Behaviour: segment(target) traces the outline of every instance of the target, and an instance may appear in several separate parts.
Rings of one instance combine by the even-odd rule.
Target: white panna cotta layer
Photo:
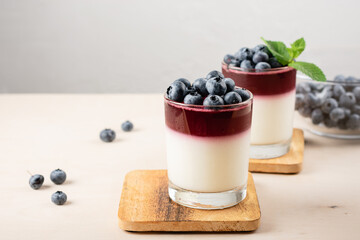
[[[200,137],[179,133],[167,127],[166,128],[167,160],[168,170],[168,177],[171,182],[177,186],[184,189],[199,192],[221,192],[231,190],[238,187],[245,187],[247,182],[249,158],[250,130],[245,131],[235,135],[220,137]]]
[[[253,102],[253,111],[251,135],[251,145],[264,145],[281,143],[288,140],[292,137],[293,127],[293,118],[295,102],[295,89],[291,91],[283,94],[272,95],[268,96],[255,95]]]

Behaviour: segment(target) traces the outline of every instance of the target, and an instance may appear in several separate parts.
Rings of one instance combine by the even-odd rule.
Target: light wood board
[[[293,133],[290,149],[288,153],[280,157],[269,159],[250,159],[249,164],[249,172],[275,173],[296,173],[300,172],[302,168],[304,149],[304,135],[303,130],[294,128]]]
[[[119,226],[123,229],[129,231],[155,231],[178,232],[209,232],[252,231],[258,228],[260,221],[260,209],[253,179],[250,172],[248,176],[247,196],[242,202],[233,207],[219,210],[204,210],[194,209],[182,206],[172,201],[168,195],[167,170],[135,170],[127,174],[125,178],[118,212]]]

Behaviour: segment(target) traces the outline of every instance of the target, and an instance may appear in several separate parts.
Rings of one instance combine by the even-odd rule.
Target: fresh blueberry
[[[50,175],[50,178],[52,182],[58,185],[59,185],[65,182],[66,178],[66,173],[64,171],[60,169],[55,169],[57,170],[52,171]]]
[[[296,94],[295,105],[295,109],[297,110],[304,106],[305,102],[305,99],[304,94],[300,93],[298,93]]]
[[[321,107],[321,109],[324,113],[329,114],[333,109],[338,107],[338,102],[333,98],[329,98],[325,100]]]
[[[256,64],[255,69],[257,70],[261,70],[270,69],[271,67],[269,63],[265,62],[260,62]]]
[[[310,107],[306,106],[303,107],[298,109],[299,114],[304,117],[310,117],[312,113],[312,109]]]
[[[325,126],[329,128],[335,127],[337,126],[337,122],[332,120],[328,117],[325,117],[323,121]]]
[[[345,92],[346,94],[346,92],[343,86],[339,84],[335,84],[337,85],[334,85],[333,90],[333,96],[336,98],[340,98],[340,96],[344,94]]]
[[[179,81],[182,82],[184,85],[185,83],[186,88],[190,88],[191,86],[191,85],[190,81],[184,78],[180,78],[174,81],[175,82]]]
[[[245,48],[241,48],[238,52],[236,52],[234,56],[236,56],[234,57],[241,61],[246,60],[251,60],[254,54],[254,51],[252,49],[244,47]]]
[[[64,192],[60,191],[56,191],[58,192],[53,193],[51,197],[51,201],[55,204],[57,205],[61,205],[65,204],[65,203],[67,200],[67,196]]]
[[[334,81],[341,82],[345,82],[346,77],[343,75],[336,75],[334,79]]]
[[[353,105],[352,110],[353,113],[360,115],[360,105]]]
[[[309,84],[306,82],[299,82],[301,83],[297,84],[296,89],[296,93],[301,93],[305,94],[311,92],[311,88]]]
[[[345,118],[340,120],[337,122],[337,127],[340,129],[344,130],[348,129],[347,124],[348,119]]]
[[[111,142],[115,139],[116,135],[115,131],[114,131],[110,129],[105,129],[100,132],[100,139],[105,142]]]
[[[351,114],[351,110],[347,108],[343,108],[345,114],[345,118],[351,117],[350,116]]]
[[[352,92],[356,98],[357,102],[360,103],[360,87],[358,86],[359,87],[355,87],[352,91]]]
[[[202,105],[203,101],[203,99],[201,95],[197,92],[191,92],[185,96],[184,101],[185,104],[200,105]]]
[[[229,92],[224,96],[224,100],[226,104],[234,104],[242,102],[241,96],[236,92],[232,91],[233,92]]]
[[[237,59],[236,59],[232,61],[231,64],[232,65],[235,67],[240,67],[241,63],[241,61]]]
[[[312,123],[317,125],[319,124],[323,121],[324,117],[322,112],[321,109],[317,108],[313,110],[311,114]]]
[[[211,71],[211,72],[207,74],[206,79],[208,79],[208,80],[212,78],[219,78],[223,79],[224,77],[224,75],[220,72],[216,70],[215,70]]]
[[[190,86],[192,87],[186,88],[186,94],[188,94],[192,92],[197,92],[196,88],[194,86]]]
[[[360,128],[360,116],[357,114],[351,114],[349,118],[346,123],[347,128],[352,129],[356,129]]]
[[[227,92],[233,91],[235,88],[235,82],[230,78],[225,78],[224,80],[227,88]]]
[[[355,83],[359,80],[355,78],[356,77],[350,76],[345,78],[345,83]]]
[[[268,61],[268,62],[271,66],[273,68],[278,68],[283,66],[282,64],[278,62],[278,60],[274,57],[270,57]]]
[[[168,87],[167,92],[167,97],[172,100],[178,102],[182,102],[184,97],[186,94],[186,86],[183,82],[179,81],[175,81]]]
[[[243,60],[240,65],[240,68],[247,69],[254,69],[254,64],[249,60]]]
[[[225,56],[223,60],[226,64],[230,64],[234,59],[235,61],[235,57],[233,55],[229,54],[225,55]]]
[[[216,77],[209,79],[206,83],[206,88],[209,94],[214,95],[222,96],[223,95],[226,93],[227,87],[225,82],[223,78],[217,77]]]
[[[40,188],[42,185],[44,181],[44,177],[43,176],[39,174],[34,174],[36,175],[31,176],[29,180],[29,183],[30,187],[36,190]]]
[[[330,113],[329,115],[331,120],[332,120],[336,122],[340,120],[345,118],[345,113],[344,109],[338,107],[338,108],[333,109]]]
[[[269,58],[268,54],[267,54],[264,52],[258,51],[260,52],[257,52],[254,54],[252,59],[255,64],[259,63],[260,62],[268,62]]]
[[[132,130],[133,128],[133,123],[129,121],[126,121],[122,123],[121,127],[123,131],[128,132]]]
[[[204,97],[208,95],[208,90],[207,92],[206,85],[207,79],[203,78],[199,78],[194,81],[193,86],[197,91],[198,92]]]
[[[343,94],[340,97],[339,102],[339,106],[347,108],[351,108],[356,102],[356,100],[355,95],[351,92],[347,92]]]
[[[272,56],[272,55],[270,51],[267,46],[263,44],[258,44],[260,45],[255,46],[253,49],[255,53],[259,51],[265,52],[269,57]]]
[[[249,99],[250,98],[250,94],[249,93],[245,88],[235,88],[233,91],[239,94],[243,102]]]
[[[205,98],[203,104],[205,106],[224,105],[224,100],[220,96],[214,95],[207,95],[209,96]]]
[[[305,104],[311,107],[312,108],[320,107],[321,105],[321,99],[313,93],[309,93],[305,95]]]

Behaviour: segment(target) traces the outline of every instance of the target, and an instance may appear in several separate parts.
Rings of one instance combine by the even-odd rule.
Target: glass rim
[[[323,84],[339,84],[351,86],[355,86],[359,85],[360,87],[360,81],[356,82],[349,82],[341,81],[326,79],[326,81],[322,81],[324,82],[314,80],[311,78],[305,75],[301,74],[297,74],[296,77],[297,79],[309,81],[316,83]]]
[[[273,73],[273,72],[289,70],[293,69],[295,69],[289,66],[285,66],[276,68],[265,69],[261,70],[251,69],[247,69],[239,67],[231,66],[230,64],[226,64],[223,60],[222,62],[222,65],[226,66],[227,69],[234,70],[239,72],[256,74],[259,73]]]

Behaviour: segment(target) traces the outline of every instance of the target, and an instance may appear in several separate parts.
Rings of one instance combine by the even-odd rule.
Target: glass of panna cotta
[[[254,97],[253,103],[254,107],[253,111],[251,137],[250,158],[265,159],[278,157],[284,155],[289,151],[293,130],[293,118],[295,102],[296,70],[290,67],[282,67],[259,70],[252,70],[244,69],[223,63],[222,64],[222,72],[225,77],[234,79],[236,86],[241,86],[246,88],[252,92]]]
[[[252,114],[252,94],[246,90],[249,94],[250,98],[243,102],[227,105],[208,106],[187,104],[170,100],[166,95],[164,100],[165,108],[166,139],[168,175],[169,184],[168,189],[170,198],[174,201],[185,206],[202,209],[220,209],[236,205],[246,197],[250,144],[250,133]]]

